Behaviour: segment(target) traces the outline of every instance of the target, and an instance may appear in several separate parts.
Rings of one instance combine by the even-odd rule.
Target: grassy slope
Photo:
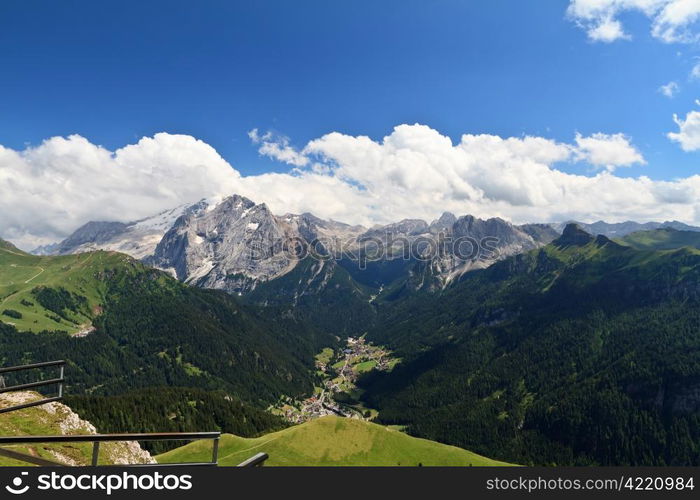
[[[29,255],[0,240],[0,321],[13,324],[21,331],[63,330],[74,333],[91,324],[93,318],[102,302],[104,284],[97,275],[105,269],[117,267],[131,259],[124,255],[111,252],[99,252],[53,257],[44,257]],[[54,320],[55,314],[43,308],[32,294],[32,290],[40,286],[55,288],[62,287],[71,292],[86,298],[90,312],[66,313],[75,324],[63,320],[59,322]],[[14,310],[23,314],[21,319],[12,318],[1,314],[6,309]]]
[[[484,466],[511,465],[492,460],[463,449],[409,436],[399,431],[364,421],[334,417],[325,417],[251,440],[228,434],[222,437],[219,454],[220,465],[233,466],[260,452],[267,452],[271,458],[265,464],[272,466],[416,466],[420,464],[427,466]],[[211,455],[211,443],[195,442],[155,457],[161,463],[185,461],[206,461]]]
[[[651,231],[641,231],[635,232],[617,240],[620,243],[641,250],[671,250],[683,247],[689,247],[700,248],[700,233],[691,231],[681,231],[668,228],[664,228]]]
[[[673,244],[670,240],[664,245],[647,244],[630,245],[629,240],[621,245],[619,241],[603,239],[580,247],[558,247],[551,245],[530,253],[530,255],[545,254],[552,259],[566,266],[565,273],[570,275],[571,283],[579,287],[593,285],[616,275],[636,278],[645,282],[661,279],[670,279],[676,282],[694,280],[700,273],[700,251],[687,245],[682,245],[677,239]],[[657,231],[635,232],[637,242],[657,240],[658,236],[648,235]],[[563,273],[560,269],[548,275],[557,279]],[[658,230],[663,233],[668,230]],[[676,233],[680,231],[669,230]]]

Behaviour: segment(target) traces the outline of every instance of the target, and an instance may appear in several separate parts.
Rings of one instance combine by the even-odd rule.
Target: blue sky
[[[331,130],[380,139],[401,123],[425,123],[458,141],[462,133],[489,133],[503,136],[538,135],[569,142],[575,133],[625,132],[649,162],[624,170],[619,175],[646,175],[659,180],[695,173],[698,155],[684,153],[664,135],[675,128],[672,113],[685,114],[698,96],[698,83],[686,81],[697,48],[657,42],[649,33],[647,20],[640,14],[629,14],[627,21],[635,40],[612,44],[594,44],[566,16],[567,0],[516,2],[508,0],[477,1],[324,1],[188,2],[169,1],[129,2],[42,2],[22,0],[0,3],[0,43],[3,69],[0,84],[0,144],[17,149],[55,135],[80,134],[95,143],[113,149],[160,131],[190,134],[209,143],[244,174],[288,168],[258,155],[245,134],[253,127],[278,130],[300,145]],[[673,100],[663,97],[656,89],[671,80],[679,80],[682,90]],[[585,171],[585,165],[563,166],[573,171]]]
[[[409,217],[433,218],[445,210],[484,217],[499,216],[515,222],[569,220],[678,220],[700,224],[700,106],[695,102],[700,96],[700,5],[674,0],[562,0],[227,1],[63,1],[4,0],[0,7],[0,235],[27,246],[61,239],[89,219],[132,220],[203,197],[219,197],[236,192],[267,203],[278,213],[310,211],[320,216],[369,225]],[[659,87],[673,83],[675,91],[665,96]]]

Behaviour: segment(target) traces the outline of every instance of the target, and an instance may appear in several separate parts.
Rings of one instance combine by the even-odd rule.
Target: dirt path
[[[16,294],[18,292],[13,292],[7,296],[1,301],[0,302],[0,306],[4,304],[7,300]]]
[[[236,451],[224,456],[220,457],[220,460],[222,460],[238,454],[244,453],[253,450],[258,449],[265,446],[271,442],[278,439],[283,436],[277,436],[267,440],[259,444],[243,449]]]
[[[39,266],[37,266],[37,267],[42,270],[39,273],[25,281],[24,283],[27,284],[42,274],[45,270],[45,269]]]

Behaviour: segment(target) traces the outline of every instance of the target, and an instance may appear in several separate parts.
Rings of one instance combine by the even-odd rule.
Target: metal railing
[[[262,466],[269,457],[267,453],[259,453],[237,465],[237,467],[257,467]]]
[[[59,367],[59,374],[58,378],[43,380],[36,382],[22,384],[6,387],[0,387],[0,394],[19,391],[53,385],[58,385],[58,395],[56,396],[4,408],[0,408],[0,414],[41,405],[52,402],[61,400],[63,396],[64,370],[66,362],[62,360],[17,366],[4,368],[0,368],[0,375],[8,373],[44,368],[55,367]]]
[[[0,436],[0,455],[11,459],[42,466],[65,466],[66,464],[2,447],[32,444],[63,443],[92,443],[91,466],[98,466],[100,450],[100,444],[104,442],[151,441],[180,441],[213,440],[211,462],[187,462],[156,464],[127,464],[132,467],[155,466],[218,466],[219,441],[220,443],[221,432],[171,432],[169,433],[149,433],[74,435],[40,436]],[[63,396],[64,373],[65,361],[59,360],[4,368],[0,368],[0,394],[20,391],[58,384],[58,395],[34,401],[0,409],[0,414],[41,405],[62,400]],[[6,387],[2,374],[52,367],[59,367],[59,374],[58,378],[44,380]],[[254,467],[261,466],[270,457],[265,453],[259,453],[238,465],[238,467]]]
[[[0,446],[31,444],[62,443],[93,443],[90,465],[97,466],[99,461],[100,443],[107,442],[142,441],[163,441],[170,440],[185,441],[206,440],[210,439],[213,441],[211,462],[186,462],[159,464],[131,464],[127,466],[214,466],[218,465],[218,453],[220,432],[206,432],[186,433],[174,432],[172,433],[152,433],[118,434],[71,435],[49,436],[20,436],[0,437]],[[0,454],[23,461],[28,458],[33,458],[15,451],[0,448]],[[41,459],[42,463],[36,465],[45,465],[64,466],[60,463]],[[13,456],[5,454],[9,450]]]

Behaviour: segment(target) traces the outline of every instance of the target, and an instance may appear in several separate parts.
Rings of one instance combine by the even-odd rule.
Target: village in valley
[[[320,386],[316,387],[313,395],[304,400],[300,401],[287,397],[282,398],[277,406],[272,409],[273,412],[282,416],[291,423],[300,423],[327,415],[334,415],[371,421],[377,415],[376,411],[365,407],[358,401],[361,390],[355,385],[360,375],[374,370],[390,371],[399,360],[391,356],[391,352],[384,348],[367,342],[363,336],[358,338],[348,337],[344,348],[336,350],[326,348],[316,356],[315,366],[320,380]]]

